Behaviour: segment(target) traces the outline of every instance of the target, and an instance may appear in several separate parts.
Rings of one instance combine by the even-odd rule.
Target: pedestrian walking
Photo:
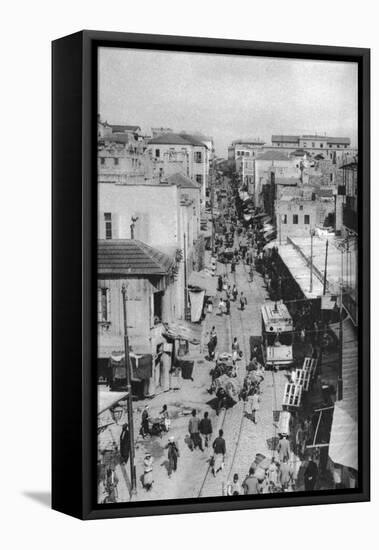
[[[249,397],[249,401],[251,409],[251,418],[255,425],[256,423],[257,425],[257,412],[259,411],[260,405],[260,399],[259,395],[256,391],[255,393]]]
[[[213,430],[211,421],[208,416],[208,411],[204,412],[204,417],[200,421],[199,426],[199,430],[200,434],[204,437],[204,443],[205,447],[209,447],[209,442],[211,438]]]
[[[247,300],[243,293],[242,291],[240,294],[240,308],[242,312],[244,310],[246,305],[247,305]]]
[[[218,472],[223,469],[226,451],[226,443],[223,437],[224,434],[222,429],[220,429],[218,437],[214,441],[212,446],[214,453],[212,463],[213,463],[212,467],[212,471],[214,478]]]
[[[280,436],[280,438],[278,444],[277,449],[279,456],[279,461],[282,462],[284,461],[284,458],[289,459],[290,451],[290,445],[287,436]]]
[[[279,478],[281,486],[284,491],[288,489],[289,484],[290,480],[290,464],[289,466],[287,457],[284,457],[279,469]]]
[[[215,355],[214,342],[212,338],[210,338],[207,345],[208,349],[208,359],[212,361],[213,360]]]
[[[106,470],[105,489],[105,493],[106,495],[104,499],[103,503],[116,503],[118,498],[118,484],[119,480],[116,474],[114,465],[110,465]]]
[[[233,474],[233,479],[227,486],[226,492],[227,496],[237,496],[241,494],[242,494],[242,488],[239,482],[239,477],[237,473]]]
[[[149,406],[145,404],[144,410],[142,413],[141,423],[140,434],[143,438],[143,439],[150,433],[149,426],[149,414],[148,409],[149,411]]]
[[[236,269],[236,260],[234,256],[233,257],[231,261],[231,273],[235,273]]]
[[[229,296],[228,296],[225,303],[226,310],[226,314],[229,315],[230,315],[230,310],[231,304]]]
[[[165,431],[168,432],[170,427],[171,422],[170,420],[168,411],[167,406],[168,405],[164,404],[162,409],[159,414],[160,414],[162,420],[164,425]]]
[[[298,457],[295,453],[291,453],[291,457],[289,463],[290,467],[290,471],[291,481],[293,489],[294,490],[296,489],[299,472],[302,465],[302,462],[299,456]]]
[[[310,491],[314,490],[318,477],[318,468],[316,464],[311,458],[306,469],[304,473],[304,483],[305,489],[306,491]]]
[[[170,436],[168,444],[166,447],[168,451],[168,459],[169,463],[168,468],[168,477],[171,477],[172,473],[176,472],[177,468],[178,458],[180,456],[178,447],[175,441],[174,436]]]
[[[216,334],[215,326],[213,326],[211,332],[210,336],[213,341],[214,344],[214,348],[218,347],[217,346],[217,332]]]
[[[238,342],[237,337],[234,337],[232,345],[232,359],[234,363],[236,362],[239,357],[240,351],[240,347]]]
[[[125,464],[128,462],[130,453],[130,434],[127,423],[125,423],[122,428],[122,431],[120,435],[120,458],[121,464]]]
[[[223,280],[221,275],[219,275],[218,278],[218,291],[221,292],[222,290],[223,284]]]
[[[278,466],[275,457],[272,457],[272,460],[268,468],[268,480],[270,484],[271,487],[273,488],[277,487],[278,483]]]
[[[225,304],[223,298],[221,296],[219,303],[219,307],[220,313],[222,316],[225,310]]]
[[[254,474],[255,474],[254,468],[250,468],[249,473],[249,474],[245,479],[242,485],[242,486],[244,490],[244,494],[247,495],[259,494],[259,482],[257,478],[256,478]]]
[[[202,444],[202,439],[199,432],[199,420],[196,415],[196,411],[197,410],[193,409],[191,415],[188,426],[188,430],[190,435],[191,445],[191,452],[198,447],[203,453],[204,450]]]
[[[234,284],[232,290],[233,301],[236,301],[237,300],[238,292],[236,285],[237,284]]]
[[[143,463],[144,464],[143,485],[143,487],[147,490],[145,491],[150,491],[152,487],[153,483],[153,464],[154,460],[150,453],[146,453],[145,456]]]

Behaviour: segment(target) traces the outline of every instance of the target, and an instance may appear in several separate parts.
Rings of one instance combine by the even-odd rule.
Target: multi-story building
[[[297,151],[309,153],[312,157],[321,156],[325,159],[330,159],[338,163],[353,157],[357,154],[357,149],[351,146],[351,140],[347,137],[332,137],[317,135],[272,135],[271,140],[272,144],[271,148],[283,150],[287,154],[293,153]]]
[[[254,139],[242,139],[234,140],[228,148],[228,161],[235,161],[239,158],[256,158],[264,149],[265,142],[259,138]]]
[[[178,272],[175,284],[176,296],[174,303],[175,316],[184,320],[187,309],[187,287],[186,282],[196,263],[196,247],[200,234],[200,189],[191,179],[179,174],[170,177],[158,184],[149,182],[133,184],[129,183],[125,185],[100,182],[98,189],[99,204],[98,217],[98,239],[112,240],[117,239],[137,239],[142,242],[157,249],[171,257],[178,259]]]
[[[333,195],[329,190],[316,190],[310,186],[304,186],[302,187],[287,187],[282,190],[280,198],[277,198],[275,207],[276,215],[276,223],[279,243],[286,242],[287,237],[308,237],[311,231],[328,223],[335,211],[335,203]]]
[[[199,184],[201,191],[201,206],[205,207],[206,190],[208,186],[209,168],[209,160],[211,152],[205,144],[189,134],[182,134],[168,133],[151,139],[148,143],[148,150],[153,161],[154,165],[154,172],[159,174],[159,177],[179,171],[190,178],[195,182]]]

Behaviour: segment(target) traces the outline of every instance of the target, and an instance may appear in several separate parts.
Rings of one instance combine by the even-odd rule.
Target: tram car
[[[281,368],[286,368],[293,363],[293,320],[285,304],[280,301],[266,301],[261,308],[262,332],[265,366],[274,370]]]

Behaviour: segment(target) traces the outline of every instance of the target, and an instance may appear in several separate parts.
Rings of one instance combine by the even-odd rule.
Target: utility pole
[[[343,316],[342,318],[343,310],[343,256],[343,248],[341,248],[341,271],[340,294],[339,321],[339,356],[338,369],[337,392],[337,400],[339,401],[343,399],[343,380],[342,376],[343,368]]]
[[[324,278],[323,283],[323,295],[327,294],[326,293],[327,277],[327,272],[328,254],[328,240],[326,241],[325,260]]]
[[[314,232],[311,228],[310,232],[311,242],[310,267],[310,288],[309,292],[312,293],[313,291],[313,240]]]
[[[214,196],[213,175],[213,169],[211,175],[210,180],[210,184],[211,188],[210,191],[211,197],[210,195],[211,201],[211,230],[211,247],[212,257],[214,254],[214,249],[215,245],[214,240],[214,216],[213,212],[214,206]]]
[[[184,308],[185,320],[187,320],[188,310],[188,306],[187,299],[188,301],[187,290],[187,250],[186,235],[187,234],[183,233],[184,245],[184,295]]]
[[[126,307],[127,297],[127,289],[124,282],[122,285],[123,312],[124,324],[124,344],[125,362],[127,386],[128,397],[127,401],[128,405],[128,418],[129,432],[130,454],[131,491],[131,495],[135,495],[137,493],[136,482],[135,453],[134,433],[133,412],[131,378],[131,368],[129,350],[129,345],[127,321],[127,311]]]

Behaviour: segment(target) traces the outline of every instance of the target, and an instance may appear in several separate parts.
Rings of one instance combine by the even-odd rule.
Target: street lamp
[[[128,412],[129,435],[130,451],[130,461],[131,483],[131,494],[133,495],[137,493],[136,484],[135,452],[134,443],[134,434],[133,411],[132,397],[131,378],[131,367],[130,362],[128,333],[127,322],[127,311],[126,307],[127,297],[127,289],[125,283],[123,283],[121,292],[122,292],[124,326],[124,343],[125,363],[127,386],[128,398],[127,396]]]

